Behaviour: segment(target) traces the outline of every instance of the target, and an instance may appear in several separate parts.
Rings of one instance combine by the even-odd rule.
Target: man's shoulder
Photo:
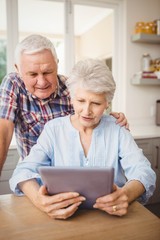
[[[65,83],[67,79],[67,77],[63,75],[59,74],[58,73],[58,78],[60,82],[62,82],[65,86]]]
[[[19,86],[23,84],[23,82],[19,75],[15,72],[10,72],[12,73],[7,74],[3,79],[1,86],[2,87],[7,87],[7,85],[12,86],[10,85],[15,85]]]

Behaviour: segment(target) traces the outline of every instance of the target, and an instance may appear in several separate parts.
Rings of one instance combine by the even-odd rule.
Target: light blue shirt
[[[18,187],[18,183],[35,178],[41,186],[43,183],[37,169],[41,166],[79,166],[83,167],[94,166],[109,166],[115,169],[114,183],[121,187],[127,182],[133,180],[139,180],[144,186],[146,191],[139,200],[141,203],[146,203],[153,193],[155,188],[155,184],[156,176],[154,172],[151,168],[150,162],[147,159],[143,154],[142,150],[138,147],[129,131],[115,123],[115,119],[110,116],[103,116],[98,126],[93,130],[91,142],[87,157],[86,158],[81,143],[79,133],[72,125],[70,121],[70,116],[57,118],[50,121],[46,124],[37,142],[32,148],[29,155],[21,162],[17,166],[10,181],[10,188],[14,193],[19,195],[23,194]]]

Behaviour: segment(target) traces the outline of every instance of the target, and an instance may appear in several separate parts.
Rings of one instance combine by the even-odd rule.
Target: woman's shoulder
[[[112,116],[107,114],[108,115],[103,115],[102,120],[102,125],[101,123],[102,128],[106,129],[108,131],[114,131],[112,130],[116,131],[119,131],[121,127],[120,125],[116,123],[117,119]]]
[[[115,125],[116,120],[117,119],[112,116],[107,114],[108,115],[103,115],[102,119],[103,121],[104,122],[112,124],[114,123]]]
[[[71,115],[66,115],[68,116],[64,116],[56,118],[53,119],[48,121],[45,125],[45,126],[50,127],[62,127],[63,125],[67,125],[69,122],[69,116]]]

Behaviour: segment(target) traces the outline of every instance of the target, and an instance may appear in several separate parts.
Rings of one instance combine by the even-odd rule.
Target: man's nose
[[[39,85],[43,85],[46,81],[44,75],[43,74],[39,74],[37,77],[37,82]]]

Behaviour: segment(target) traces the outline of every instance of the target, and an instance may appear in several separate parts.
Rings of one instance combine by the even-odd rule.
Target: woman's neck
[[[90,128],[82,126],[79,122],[77,117],[75,116],[77,115],[72,115],[70,119],[71,119],[71,123],[73,127],[79,131],[80,140],[84,151],[85,156],[87,157],[87,156],[91,142],[92,137],[92,133],[94,128],[88,127]]]

